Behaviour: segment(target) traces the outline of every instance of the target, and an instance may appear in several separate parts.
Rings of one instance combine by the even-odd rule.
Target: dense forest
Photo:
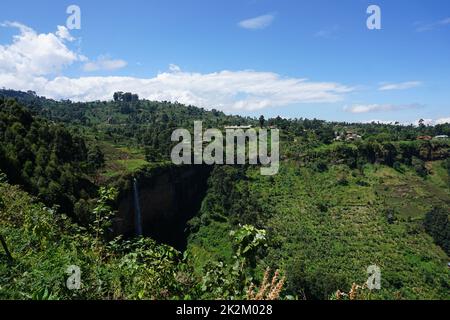
[[[31,92],[0,90],[0,254],[0,298],[13,299],[399,299],[450,299],[450,273],[448,268],[450,241],[450,139],[450,124],[407,126],[398,124],[328,122],[315,119],[252,118],[228,115],[216,110],[207,110],[175,103],[143,100],[133,93],[117,92],[107,101],[81,103],[51,100]],[[176,128],[192,129],[196,120],[202,120],[204,128],[223,128],[229,125],[250,125],[257,128],[280,128],[281,168],[276,176],[261,176],[256,165],[216,165],[211,167],[199,209],[186,223],[184,236],[187,244],[184,248],[175,248],[146,236],[117,235],[115,230],[120,204],[133,187],[133,179],[163,177],[174,166],[170,163],[171,135]],[[364,286],[369,265],[378,265],[382,272],[381,290],[370,290]],[[70,290],[66,283],[68,267],[75,265],[82,269],[82,286],[76,290]],[[145,206],[146,192],[141,185],[141,206]]]

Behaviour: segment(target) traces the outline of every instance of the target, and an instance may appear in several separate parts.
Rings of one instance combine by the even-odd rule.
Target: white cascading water
[[[135,218],[135,231],[137,236],[142,236],[143,234],[142,227],[142,223],[141,210],[139,200],[139,193],[137,180],[135,177],[133,180],[134,206]]]

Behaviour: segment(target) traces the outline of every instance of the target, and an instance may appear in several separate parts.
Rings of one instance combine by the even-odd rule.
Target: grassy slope
[[[105,167],[101,170],[100,175],[106,178],[111,178],[124,175],[128,173],[133,172],[148,164],[146,160],[142,150],[129,147],[117,146],[111,144],[106,142],[99,143],[100,148],[105,155]]]
[[[447,178],[439,163],[429,164],[434,169],[432,176],[425,181],[409,170],[403,174],[385,166],[367,166],[362,174],[358,170],[353,171],[344,166],[333,166],[327,172],[319,173],[306,168],[300,168],[292,163],[283,163],[279,174],[273,177],[262,177],[256,169],[248,173],[253,182],[252,187],[272,214],[267,224],[270,240],[268,254],[260,264],[262,269],[265,265],[277,266],[287,272],[290,286],[305,287],[307,298],[326,298],[337,289],[349,290],[353,282],[363,284],[367,279],[366,268],[374,263],[382,269],[382,290],[372,294],[373,298],[449,298],[450,274],[446,266],[448,257],[423,230],[420,221],[433,204],[439,204],[449,207],[450,191],[441,185]],[[227,248],[229,242],[223,232],[213,233],[216,224],[199,229],[190,246],[191,252],[209,252],[211,257],[219,256],[221,248]],[[387,223],[386,212],[387,208],[394,208],[396,221],[392,224]],[[339,184],[346,178],[348,185]]]

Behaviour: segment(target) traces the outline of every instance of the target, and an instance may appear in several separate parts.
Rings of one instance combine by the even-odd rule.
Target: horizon
[[[359,122],[330,120],[314,118],[298,117],[284,117],[279,115],[264,119],[267,120],[279,118],[290,121],[313,120],[324,121],[324,122],[341,124],[356,125],[372,125],[370,124],[393,126],[408,126],[419,127],[421,121],[424,126],[428,126],[445,125],[450,123],[450,121],[442,122],[431,122],[426,119],[419,119],[414,122],[383,121],[377,120]],[[25,94],[32,94],[41,99],[52,100],[56,102],[61,103],[68,101],[72,103],[86,104],[98,102],[116,102],[112,99],[83,101],[75,101],[68,99],[62,99],[58,100],[39,95],[35,92],[31,90],[27,91],[16,90],[7,88],[1,88],[0,91],[8,91],[19,92]],[[172,101],[151,100],[139,97],[138,96],[138,101],[154,103],[164,103],[176,105],[183,107],[192,107],[202,109],[209,112],[216,109],[207,109],[200,107],[181,103],[177,101],[170,102]],[[254,121],[258,121],[258,115],[243,115],[227,113],[220,110],[215,111],[223,112],[226,116],[248,118]],[[8,98],[8,95],[4,96]]]

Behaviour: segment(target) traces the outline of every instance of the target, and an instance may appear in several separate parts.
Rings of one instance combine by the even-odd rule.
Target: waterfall
[[[133,177],[133,188],[134,198],[135,226],[135,231],[137,236],[142,236],[143,234],[142,227],[142,223],[141,210],[139,200],[139,193],[137,179]]]

